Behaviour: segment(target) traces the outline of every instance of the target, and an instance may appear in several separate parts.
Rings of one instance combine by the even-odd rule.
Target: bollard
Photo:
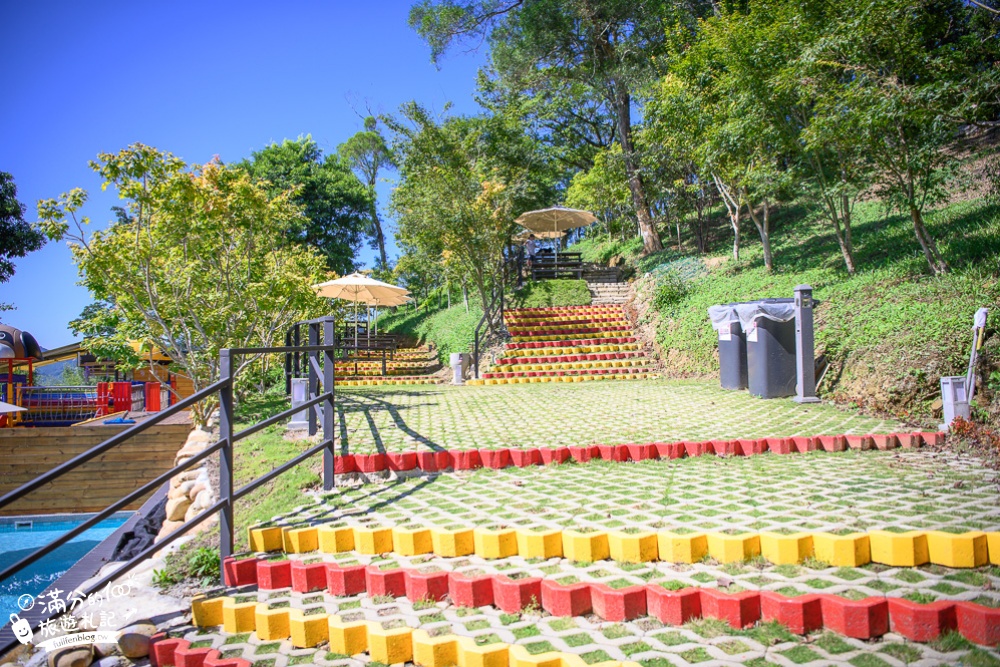
[[[812,287],[808,285],[796,285],[794,301],[795,309],[796,367],[797,376],[796,395],[793,400],[798,403],[815,403],[820,402],[816,394],[813,315]]]
[[[308,378],[291,378],[291,407],[295,407],[306,402],[307,398]],[[304,430],[308,429],[308,414],[307,410],[301,410],[293,415],[287,426],[287,430],[291,431]]]
[[[464,385],[464,377],[465,355],[461,353],[452,353],[450,356],[450,364],[453,370],[453,380],[451,384],[456,385]]]
[[[968,420],[971,416],[965,382],[966,376],[944,376],[940,380],[942,395],[944,423],[939,426],[939,430],[948,431],[953,420],[958,417]]]

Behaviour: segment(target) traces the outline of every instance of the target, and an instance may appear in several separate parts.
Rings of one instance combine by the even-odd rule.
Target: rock
[[[188,508],[191,504],[191,500],[185,495],[185,496],[175,498],[168,500],[166,507],[166,517],[168,521],[178,521],[182,520]]]
[[[130,663],[119,656],[106,656],[93,663],[91,667],[120,667]]]
[[[210,443],[214,441],[214,436],[212,432],[200,428],[196,428],[190,432],[186,440],[186,443]]]
[[[118,647],[124,656],[131,659],[143,658],[149,655],[150,645],[150,639],[157,631],[156,626],[147,621],[141,621],[124,628],[119,632]]]
[[[214,498],[211,490],[203,489],[194,500],[194,504],[198,506],[202,509],[204,509],[212,505]]]
[[[164,521],[159,532],[157,536],[158,539],[164,537],[168,535],[178,528],[183,524],[183,521],[171,521],[167,520],[169,521]]]
[[[171,486],[176,487],[187,481],[195,481],[200,475],[200,470],[190,470],[178,474],[171,479]]]
[[[105,658],[118,654],[118,647],[116,643],[98,643],[94,645],[94,650],[95,658]]]
[[[74,646],[49,652],[47,658],[48,667],[90,667],[94,657],[93,648],[90,644],[84,646]]]
[[[188,491],[188,495],[192,500],[196,500],[199,493],[203,491],[207,488],[205,482],[201,481],[196,481]]]

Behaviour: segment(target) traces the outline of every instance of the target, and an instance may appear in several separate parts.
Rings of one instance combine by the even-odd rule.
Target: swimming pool
[[[43,591],[87,553],[109,536],[131,516],[133,512],[120,512],[94,526],[33,564],[0,582],[0,617],[6,619],[8,614],[17,611],[17,598],[26,593],[34,596]],[[89,519],[92,515],[75,515],[70,517],[47,518],[23,520],[12,517],[0,522],[0,564],[11,565]]]

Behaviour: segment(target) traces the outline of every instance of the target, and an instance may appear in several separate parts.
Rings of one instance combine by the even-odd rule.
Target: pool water
[[[123,512],[99,523],[46,556],[9,577],[0,581],[0,618],[6,619],[9,613],[17,612],[17,598],[24,594],[36,595],[42,592],[86,554],[109,536],[131,516],[131,512]],[[13,520],[0,523],[0,565],[9,566],[89,519],[91,515],[81,515],[73,518],[60,518],[56,520],[32,520],[28,526]]]

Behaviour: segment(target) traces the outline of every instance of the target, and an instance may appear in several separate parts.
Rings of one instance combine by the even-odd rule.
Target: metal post
[[[285,394],[290,396],[291,392],[291,380],[293,376],[292,368],[293,364],[291,352],[284,355]],[[285,340],[285,346],[290,348],[291,344],[292,330],[290,329],[286,331]]]
[[[335,475],[334,448],[333,441],[335,428],[334,421],[334,403],[335,369],[334,343],[335,339],[334,323],[333,319],[327,319],[323,321],[324,333],[324,344],[326,348],[323,353],[323,390],[329,398],[323,404],[322,438],[329,443],[323,450],[323,487],[327,492],[335,487]]]
[[[319,386],[319,377],[316,371],[316,367],[319,359],[318,353],[314,351],[310,351],[307,356],[308,370],[308,397],[310,400],[318,396]],[[319,324],[311,321],[308,326],[308,341],[309,346],[319,346]],[[309,407],[308,419],[309,425],[308,430],[308,434],[313,437],[317,432],[317,411],[315,406]]]
[[[793,400],[798,403],[816,403],[821,401],[816,395],[813,311],[812,287],[808,285],[798,285],[794,288],[795,294],[794,306],[795,310],[796,364],[797,376],[796,395]]]
[[[219,411],[220,440],[224,443],[220,451],[219,488],[220,499],[226,502],[220,510],[220,557],[222,562],[233,553],[234,543],[234,517],[232,497],[234,483],[233,428],[234,421],[233,408],[233,371],[229,349],[222,349],[220,353],[220,379],[227,383],[219,391],[220,402]],[[224,573],[224,565],[219,570]]]

